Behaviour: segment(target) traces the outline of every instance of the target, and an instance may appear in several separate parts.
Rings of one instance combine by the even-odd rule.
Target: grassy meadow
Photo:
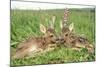
[[[40,11],[34,10],[11,10],[11,35],[10,33],[11,37],[11,54],[13,51],[13,49],[16,49],[17,45],[22,41],[29,37],[34,36],[41,36],[42,34],[39,29],[39,24],[41,23],[46,26],[48,26],[48,22],[50,21],[50,17],[53,15],[55,15],[56,16],[55,27],[57,33],[61,32],[60,26],[59,23],[62,18],[64,10],[60,9],[62,10],[54,9],[56,10],[38,10]],[[38,56],[29,58],[16,59],[12,60],[11,58],[11,65],[28,65],[45,64],[49,64],[53,63],[51,64],[60,63],[68,63],[73,62],[94,61],[95,59],[95,53],[91,54],[88,53],[86,49],[82,49],[81,51],[75,51],[68,48],[66,48],[63,46],[61,47],[59,47],[52,51],[50,51],[46,53],[44,53]],[[88,9],[70,9],[69,22],[73,22],[74,23],[74,27],[75,33],[82,35],[83,35],[88,38],[90,42],[94,45],[95,45],[95,11],[93,8],[92,10]]]

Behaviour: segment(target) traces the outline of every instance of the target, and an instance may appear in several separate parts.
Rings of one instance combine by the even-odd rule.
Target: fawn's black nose
[[[64,43],[64,39],[62,37],[60,40],[60,43]]]
[[[55,40],[59,43],[64,43],[64,39],[61,37],[59,37]]]

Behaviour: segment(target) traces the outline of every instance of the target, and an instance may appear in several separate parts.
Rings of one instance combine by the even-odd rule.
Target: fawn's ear
[[[51,28],[54,29],[54,25],[56,17],[57,16],[53,16],[52,15],[51,20],[49,23]]]
[[[69,29],[71,32],[74,28],[74,23],[71,23],[69,26]]]
[[[62,30],[63,26],[62,21],[60,19],[60,27]]]
[[[44,25],[40,24],[40,30],[42,33],[46,33],[46,27]]]

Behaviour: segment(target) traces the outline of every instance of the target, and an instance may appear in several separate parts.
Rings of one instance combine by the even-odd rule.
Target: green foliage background
[[[34,36],[41,36],[42,34],[39,29],[39,24],[41,23],[45,25],[46,26],[48,26],[48,22],[50,22],[50,18],[53,14],[54,15],[56,16],[55,27],[57,33],[61,32],[60,25],[59,23],[62,18],[64,9],[58,10],[60,9],[57,9],[53,10],[37,10],[39,11],[35,10],[11,10],[11,52],[13,52],[13,49],[16,49],[17,44],[29,37]],[[74,51],[70,49],[66,48],[62,46],[63,47],[57,48],[53,51],[48,52],[40,55],[36,57],[27,58],[17,59],[11,60],[11,65],[26,65],[39,64],[43,64],[58,63],[62,63],[77,62],[90,61],[94,61],[95,59],[95,53],[91,54],[88,53],[86,49],[82,49],[81,51]],[[69,22],[73,22],[74,24],[74,28],[76,29],[74,29],[76,34],[84,34],[84,36],[88,38],[93,45],[95,45],[95,9],[90,9],[90,8],[88,9],[70,9],[69,11],[70,13],[69,18]]]

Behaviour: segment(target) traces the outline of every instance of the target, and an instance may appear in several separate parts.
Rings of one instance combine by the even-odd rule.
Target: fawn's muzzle
[[[59,38],[60,42],[60,43],[64,43],[65,42],[63,38]]]
[[[59,37],[56,39],[57,42],[61,44],[65,42],[64,39],[65,38]]]

